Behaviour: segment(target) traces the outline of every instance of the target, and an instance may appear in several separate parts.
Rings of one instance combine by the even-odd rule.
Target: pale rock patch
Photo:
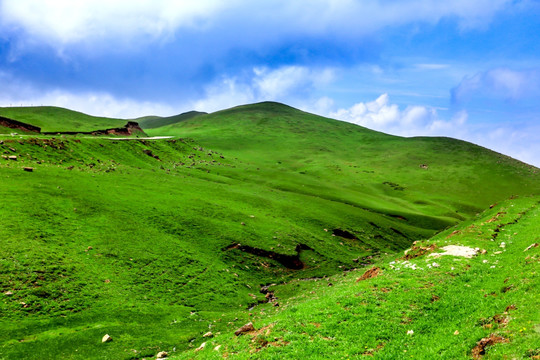
[[[478,249],[471,248],[471,247],[455,245],[449,245],[442,248],[441,249],[445,251],[442,253],[433,253],[428,256],[438,257],[446,255],[470,258],[474,257],[478,252]]]

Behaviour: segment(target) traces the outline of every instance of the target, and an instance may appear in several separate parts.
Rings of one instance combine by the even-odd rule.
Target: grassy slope
[[[239,311],[265,298],[257,292],[260,284],[333,274],[357,265],[352,259],[370,262],[366,257],[405,248],[415,239],[422,239],[468,216],[479,208],[513,192],[524,194],[538,190],[538,175],[525,165],[458,141],[425,139],[409,140],[391,137],[344,123],[323,119],[274,104],[264,104],[201,117],[167,129],[168,133],[192,136],[198,140],[114,141],[99,139],[4,139],[0,153],[11,154],[14,147],[18,162],[0,159],[1,190],[0,237],[2,241],[0,269],[0,293],[13,292],[0,299],[0,358],[143,358],[155,355],[160,349],[186,349],[214,324],[214,331],[225,331],[247,319]],[[312,247],[299,257],[307,266],[300,271],[286,269],[276,261],[223,248],[236,242],[291,256],[299,242]],[[358,241],[331,236],[333,228],[343,228],[357,235]],[[408,159],[399,152],[416,153],[415,140],[424,144],[423,158]],[[111,333],[116,340],[104,347],[99,342],[104,333]],[[454,181],[443,186],[432,183],[440,180],[443,172]],[[470,189],[483,181],[491,186],[490,190]],[[34,173],[22,172],[21,166],[35,166]],[[430,164],[430,170],[419,169],[418,162]],[[151,150],[160,160],[150,157],[142,151]],[[467,163],[453,159],[457,156],[467,156]],[[441,145],[449,152],[436,156]],[[387,153],[383,156],[375,150],[378,145]],[[481,169],[481,159],[492,169]],[[246,127],[241,131],[235,126],[240,123]],[[474,175],[464,172],[474,168]]]
[[[238,337],[232,335],[236,327],[230,326],[227,332],[210,339],[199,338],[194,343],[194,348],[206,341],[205,350],[171,357],[175,359],[219,359],[225,356],[241,359],[278,359],[303,357],[313,359],[343,358],[408,359],[468,359],[479,340],[494,334],[509,341],[486,348],[486,359],[528,359],[540,355],[540,309],[538,265],[540,261],[540,247],[526,248],[540,241],[540,197],[507,201],[429,240],[417,243],[416,247],[463,245],[487,251],[471,259],[449,256],[434,258],[427,254],[405,261],[399,254],[387,256],[374,265],[382,269],[382,274],[372,279],[357,281],[365,269],[319,280],[295,281],[285,285],[271,287],[281,304],[278,308],[265,304],[239,315],[254,322],[256,329],[265,329]],[[220,344],[219,350],[212,350]]]
[[[135,119],[143,129],[152,129],[177,123],[183,121],[191,119],[205,114],[207,113],[194,111],[190,111],[178,115],[167,117],[148,116],[146,117]]]
[[[103,129],[120,127],[124,126],[127,121],[125,120],[91,116],[86,114],[62,108],[47,106],[40,106],[38,107],[0,107],[0,115],[9,118],[29,124],[40,127],[42,131],[46,132],[67,131],[90,131]]]
[[[377,212],[398,214],[423,227],[440,229],[441,223],[452,224],[486,207],[495,199],[508,197],[518,189],[523,193],[534,193],[538,188],[538,174],[532,175],[537,169],[504,156],[466,142],[447,138],[403,138],[386,135],[351,124],[323,118],[276,103],[261,103],[226,110],[166,127],[148,131],[152,133],[188,136],[208,146],[240,158],[258,170],[240,176],[286,190],[299,191],[309,195],[353,205]],[[429,170],[421,169],[419,164],[428,164]]]

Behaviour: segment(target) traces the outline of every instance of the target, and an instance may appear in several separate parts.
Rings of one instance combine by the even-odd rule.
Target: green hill
[[[96,117],[63,108],[48,106],[39,106],[37,107],[0,107],[0,116],[2,116],[29,124],[40,127],[43,132],[69,132],[80,131],[85,132],[104,129],[122,127],[127,123],[127,120],[116,119],[101,117]]]
[[[405,252],[383,257],[371,267],[360,269],[323,279],[295,280],[286,284],[270,286],[267,291],[272,294],[272,301],[242,312],[241,318],[254,323],[254,330],[237,337],[233,333],[240,326],[229,326],[227,330],[210,338],[199,336],[194,343],[195,349],[204,343],[204,348],[196,352],[192,350],[176,357],[170,350],[172,359],[219,359],[232,356],[237,359],[285,359],[301,357],[313,359],[346,358],[399,359],[534,359],[540,355],[540,308],[538,262],[540,258],[540,197],[508,200],[477,216],[426,241],[418,242]],[[432,256],[447,253],[450,245],[473,253],[472,259],[456,255]]]
[[[325,278],[394,257],[412,244],[472,218],[488,206],[514,195],[538,194],[540,187],[538,169],[469,143],[445,138],[420,138],[406,139],[375,132],[358,126],[312,115],[277,103],[262,103],[231,109],[148,130],[153,135],[171,135],[175,138],[158,140],[61,137],[0,137],[0,177],[2,182],[0,216],[0,357],[33,359],[88,358],[138,359],[155,357],[160,350],[183,352],[199,345],[206,331],[225,334],[249,320],[254,306],[267,302],[260,285],[285,284],[279,298],[294,300],[309,291],[314,282],[295,279]],[[228,352],[246,353],[245,343],[231,344]],[[114,340],[103,345],[100,339],[108,332]],[[293,310],[282,313],[294,319]],[[332,327],[324,337],[331,337]],[[292,352],[303,348],[291,346]]]
[[[148,116],[146,117],[135,119],[143,129],[152,129],[173,124],[190,119],[203,115],[208,113],[194,111],[190,111],[178,115],[167,117]]]

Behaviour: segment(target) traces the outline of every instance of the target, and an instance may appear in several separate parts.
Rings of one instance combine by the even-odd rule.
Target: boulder
[[[157,360],[158,359],[168,358],[166,357],[168,357],[168,353],[166,351],[162,351],[160,352],[156,355]]]
[[[234,334],[237,336],[255,330],[254,326],[252,322],[250,322],[237,329]]]
[[[111,336],[109,334],[105,334],[107,335],[104,335],[102,339],[102,343],[111,342],[113,340]]]

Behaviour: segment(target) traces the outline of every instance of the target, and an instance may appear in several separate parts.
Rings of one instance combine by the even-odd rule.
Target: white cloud
[[[49,42],[62,45],[93,39],[127,38],[143,36],[157,37],[164,36],[169,36],[177,29],[183,27],[197,27],[204,26],[206,20],[224,7],[224,3],[218,0],[190,1],[160,0],[156,1],[148,0],[80,0],[76,1],[66,0],[45,1],[37,0],[5,0],[0,3],[0,19],[3,24],[23,29],[30,38],[44,39]]]
[[[391,104],[388,94],[382,94],[376,100],[369,102],[360,102],[347,109],[340,109],[329,114],[328,116],[341,120],[353,123],[379,131],[396,135],[405,136],[432,135],[445,135],[446,131],[453,128],[457,125],[461,125],[465,122],[466,116],[461,112],[459,118],[448,121],[444,121],[439,118],[436,109],[430,107],[418,106],[409,106],[403,110],[400,110],[397,104]]]
[[[464,28],[485,26],[494,14],[512,5],[512,0],[458,0],[443,2],[438,0],[368,1],[344,0],[312,0],[307,4],[299,1],[273,0],[258,2],[247,0],[199,0],[195,1],[183,0],[57,0],[53,1],[33,0],[1,0],[0,5],[0,29],[6,33],[14,31],[22,33],[23,41],[38,44],[43,42],[61,48],[77,43],[100,42],[101,45],[120,42],[129,43],[136,39],[134,46],[141,46],[141,38],[160,39],[173,37],[181,29],[214,32],[217,37],[229,36],[228,42],[237,44],[251,39],[257,45],[261,41],[274,42],[276,36],[330,34],[350,37],[374,33],[387,26],[399,26],[415,22],[436,23],[443,18],[456,18]]]
[[[375,100],[370,102],[360,102],[346,109],[341,109],[328,113],[329,117],[357,124],[375,130],[399,136],[440,136],[453,137],[474,143],[534,165],[540,168],[540,124],[532,124],[516,126],[511,124],[501,124],[497,125],[487,124],[473,125],[468,122],[468,113],[463,110],[456,113],[448,120],[442,119],[434,108],[422,106],[409,106],[402,110],[395,104],[391,103],[388,94],[383,94]]]
[[[476,96],[482,96],[490,98],[499,99],[518,100],[522,98],[540,95],[540,69],[518,71],[506,68],[496,68],[470,76],[464,78],[459,85],[452,90],[452,96],[455,103],[465,102]]]
[[[167,104],[154,102],[142,101],[126,98],[118,98],[108,93],[96,91],[74,93],[62,89],[42,90],[35,87],[31,84],[25,82],[14,78],[8,74],[0,72],[0,83],[2,83],[0,90],[0,106],[57,106],[83,112],[91,115],[118,118],[133,118],[148,115],[171,115],[190,110],[181,106],[175,107]]]
[[[279,101],[294,105],[303,101],[299,99],[314,89],[322,87],[332,81],[334,77],[334,70],[330,68],[314,69],[301,66],[286,66],[272,70],[268,68],[254,68],[252,73],[244,79],[236,77],[225,77],[207,88],[205,97],[193,103],[193,109],[210,112],[242,104],[264,101]],[[316,106],[320,109],[329,106],[329,99],[322,98],[317,100]]]

